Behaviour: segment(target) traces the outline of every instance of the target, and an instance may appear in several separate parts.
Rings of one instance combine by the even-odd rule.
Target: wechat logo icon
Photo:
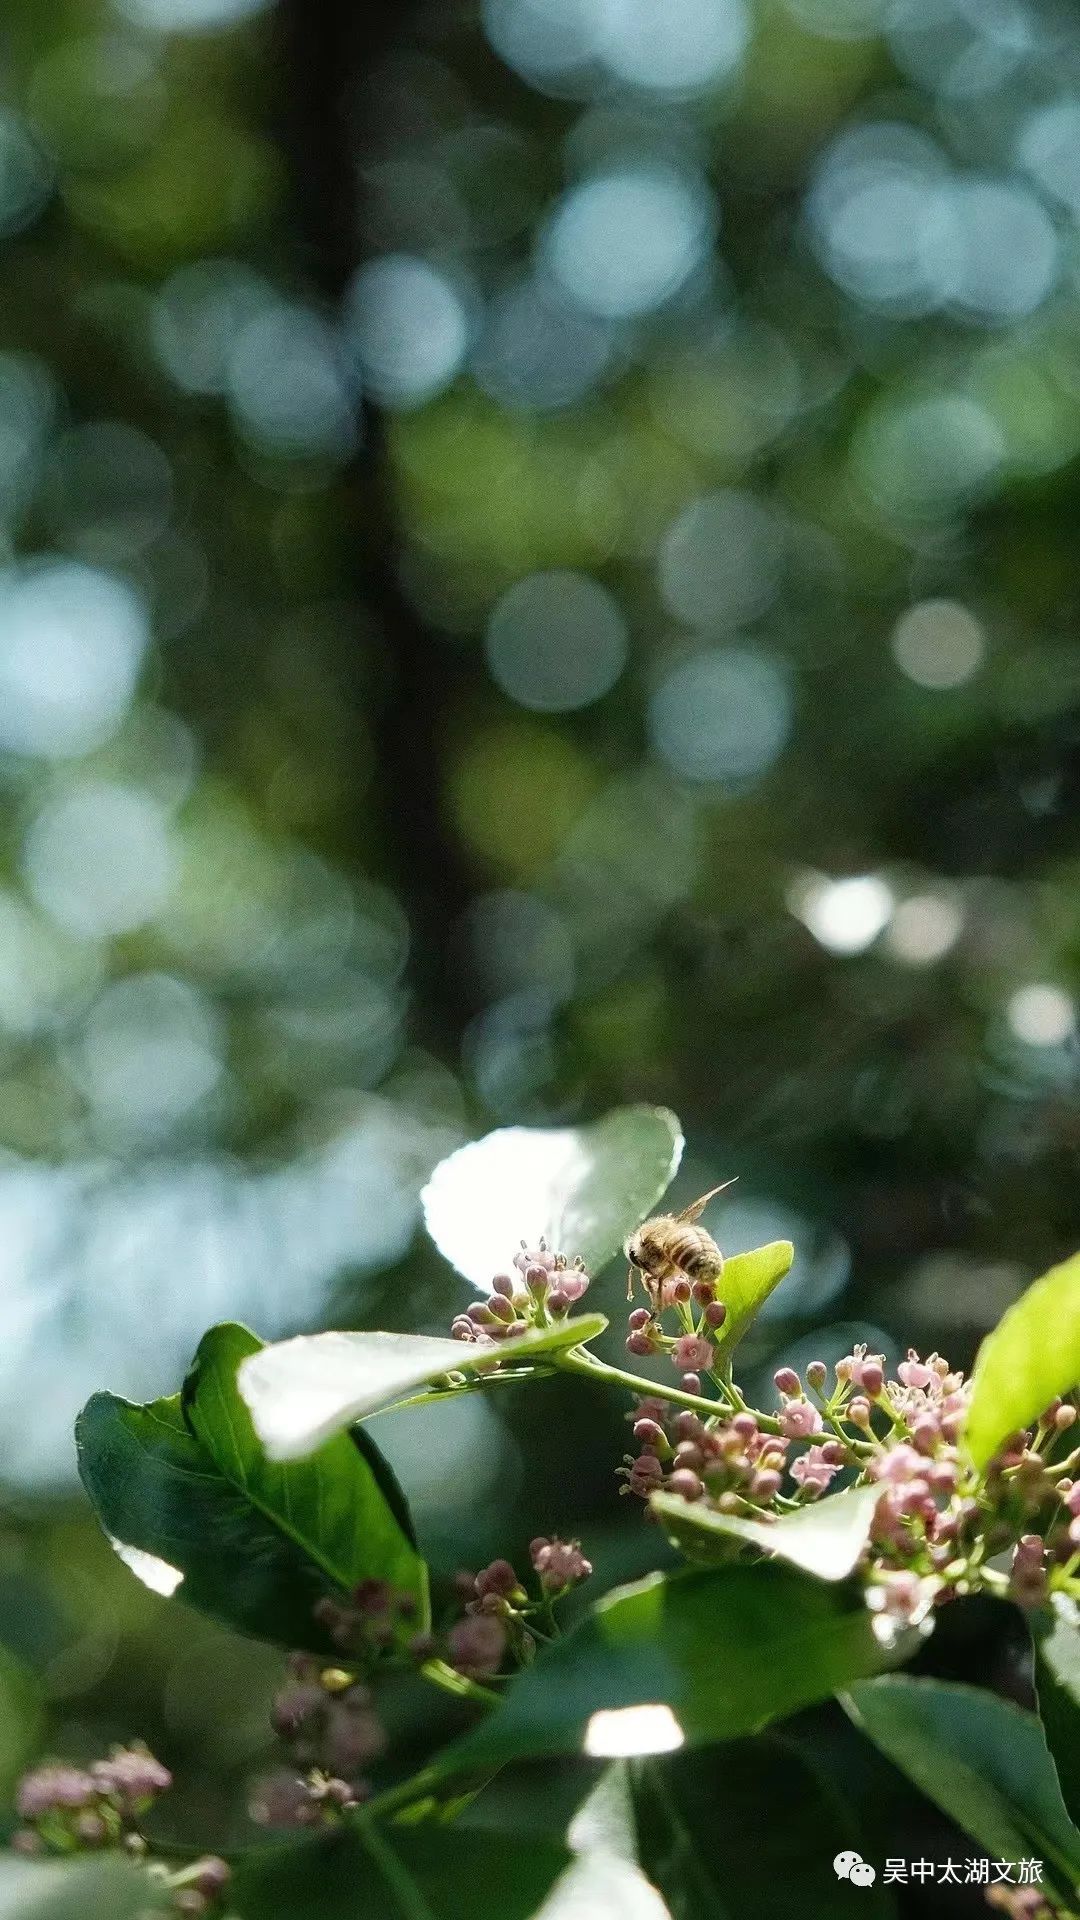
[[[862,1859],[855,1850],[845,1850],[836,1856],[833,1863],[835,1873],[839,1879],[849,1880],[852,1885],[863,1887],[871,1886],[876,1878],[876,1870]]]

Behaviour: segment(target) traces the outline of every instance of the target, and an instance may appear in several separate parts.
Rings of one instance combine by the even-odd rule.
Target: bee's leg
[[[632,1301],[633,1297],[634,1279],[634,1268],[632,1265],[628,1268],[627,1291],[626,1297],[628,1301]]]

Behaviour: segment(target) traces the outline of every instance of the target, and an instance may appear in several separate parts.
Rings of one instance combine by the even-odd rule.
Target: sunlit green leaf
[[[334,1332],[300,1337],[262,1349],[241,1363],[237,1383],[262,1445],[272,1460],[294,1460],[304,1457],[341,1430],[453,1371],[480,1376],[497,1366],[542,1359],[544,1354],[593,1340],[608,1324],[601,1314],[581,1316],[495,1344],[473,1344],[443,1338],[387,1332]]]
[[[639,1106],[616,1110],[592,1125],[555,1129],[505,1128],[457,1150],[437,1166],[422,1196],[427,1229],[441,1252],[475,1286],[487,1288],[494,1273],[505,1270],[523,1239],[532,1247],[542,1238],[572,1259],[579,1255],[590,1272],[597,1273],[619,1251],[627,1237],[656,1206],[678,1170],[684,1141],[678,1119],[665,1109]]]
[[[726,1359],[749,1328],[763,1303],[789,1271],[794,1257],[794,1247],[790,1241],[776,1241],[746,1252],[725,1258],[722,1277],[717,1292],[727,1308],[726,1320],[717,1342],[721,1360]]]
[[[600,1757],[649,1753],[733,1738],[749,1733],[882,1667],[887,1661],[859,1595],[808,1578],[788,1566],[764,1564],[653,1576],[609,1594],[573,1632],[553,1647],[511,1684],[501,1708],[447,1752],[447,1764],[464,1768],[504,1763],[514,1758],[586,1751]]]
[[[966,1425],[966,1445],[976,1465],[985,1465],[1011,1433],[1029,1426],[1055,1398],[1080,1385],[1080,1257],[1078,1253],[1033,1283],[981,1344],[973,1372],[973,1389]]]
[[[12,1856],[0,1858],[0,1920],[142,1920],[142,1916],[166,1912],[169,1901],[156,1890],[144,1870],[117,1860],[90,1863],[26,1862]]]
[[[930,1679],[889,1676],[852,1686],[845,1702],[857,1724],[912,1782],[996,1858],[1015,1862],[1027,1858],[1042,1858],[1060,1886],[1071,1891],[1080,1876],[1080,1834],[1069,1819],[1039,1719],[984,1689]]]
[[[1058,1597],[1058,1610],[1051,1616],[1039,1615],[1031,1622],[1036,1652],[1035,1672],[1039,1709],[1048,1744],[1056,1767],[1064,1801],[1073,1821],[1080,1824],[1080,1625],[1074,1604]]]
[[[188,1423],[222,1475],[324,1574],[328,1583],[347,1591],[366,1579],[382,1579],[414,1600],[414,1624],[426,1628],[428,1615],[427,1568],[415,1548],[404,1498],[388,1464],[363,1429],[336,1435],[304,1460],[287,1464],[268,1460],[255,1434],[248,1409],[237,1389],[237,1371],[242,1361],[263,1350],[263,1343],[245,1327],[225,1324],[209,1331],[201,1342],[183,1392],[183,1409]]]
[[[672,1540],[692,1557],[728,1557],[741,1542],[774,1555],[825,1581],[843,1580],[852,1572],[867,1542],[880,1487],[854,1487],[814,1502],[769,1523],[721,1513],[701,1502],[690,1502],[661,1492],[653,1496],[650,1503]]]
[[[361,1920],[449,1920],[475,1920],[481,1911],[505,1920],[533,1920],[543,1900],[571,1856],[559,1841],[538,1835],[463,1829],[459,1826],[381,1827],[361,1822],[328,1838],[257,1850],[238,1863],[230,1899],[245,1920]]]

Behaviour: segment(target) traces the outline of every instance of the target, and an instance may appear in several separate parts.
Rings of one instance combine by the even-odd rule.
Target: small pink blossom
[[[820,1446],[811,1446],[807,1451],[792,1462],[790,1470],[792,1478],[810,1494],[814,1496],[827,1491],[838,1468],[825,1458],[823,1450]]]
[[[714,1349],[708,1340],[698,1335],[686,1334],[676,1340],[672,1354],[674,1364],[680,1372],[708,1370],[712,1365],[714,1358]]]
[[[790,1439],[805,1438],[824,1429],[822,1417],[816,1408],[807,1400],[788,1400],[779,1413],[779,1421],[783,1434]]]
[[[929,1365],[921,1361],[915,1349],[910,1348],[907,1359],[899,1365],[897,1371],[899,1380],[906,1387],[927,1390],[935,1379],[935,1374]]]

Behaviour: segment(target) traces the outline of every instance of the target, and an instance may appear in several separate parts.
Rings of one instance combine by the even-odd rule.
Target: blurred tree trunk
[[[449,930],[473,892],[456,846],[445,832],[441,796],[445,750],[444,721],[455,704],[461,677],[449,648],[429,632],[401,590],[396,573],[396,530],[384,483],[384,439],[381,416],[365,403],[360,453],[346,480],[353,494],[357,557],[352,592],[385,647],[387,681],[377,715],[370,712],[371,691],[351,662],[342,663],[343,684],[374,733],[390,878],[410,917],[413,939],[411,979],[417,996],[415,1037],[444,1057],[455,1061],[470,1007]],[[358,100],[361,80],[408,34],[420,11],[416,6],[357,6],[354,0],[280,0],[281,137],[290,166],[302,266],[312,282],[336,307],[362,257],[361,166],[364,131]]]

